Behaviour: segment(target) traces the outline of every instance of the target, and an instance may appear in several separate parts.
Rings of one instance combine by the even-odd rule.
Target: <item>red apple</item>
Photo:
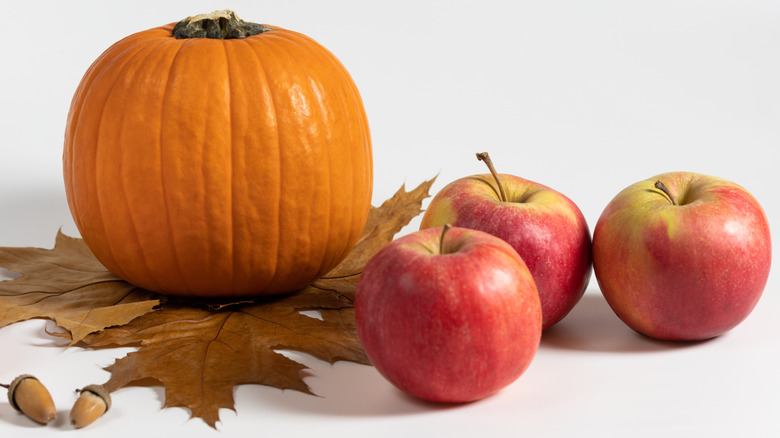
[[[758,302],[767,281],[771,262],[771,247],[769,227],[765,213],[755,198],[741,186],[723,179],[689,172],[673,172],[659,175],[632,185],[620,192],[605,208],[594,230],[593,251],[595,274],[603,295],[616,314],[631,328],[650,337],[666,340],[704,340],[727,332],[746,318]]]
[[[445,402],[467,402],[483,398],[514,382],[529,366],[539,345],[541,334],[541,310],[537,291],[530,273],[522,260],[512,248],[502,240],[483,232],[454,227],[445,232],[446,227],[418,231],[386,244],[367,264],[358,283],[355,304],[355,314],[358,334],[368,356],[378,371],[393,384],[406,393],[428,401]]]
[[[566,196],[544,185],[515,176],[496,173],[486,154],[482,153],[477,156],[486,162],[493,175],[476,175],[457,180],[444,187],[431,201],[422,219],[421,229],[440,226],[446,223],[456,226],[480,230],[501,238],[510,244],[524,260],[532,274],[539,292],[543,315],[543,329],[547,329],[562,319],[580,300],[588,284],[591,273],[591,237],[585,218],[577,206]]]

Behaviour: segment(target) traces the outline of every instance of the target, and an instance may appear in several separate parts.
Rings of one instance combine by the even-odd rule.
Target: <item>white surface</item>
[[[50,247],[58,227],[75,236],[61,185],[61,150],[65,119],[72,94],[86,68],[109,45],[128,34],[200,13],[230,6],[243,18],[293,29],[311,36],[334,52],[348,68],[362,93],[372,128],[375,162],[375,205],[390,197],[404,181],[410,188],[439,173],[434,192],[453,179],[485,171],[473,153],[487,149],[500,170],[542,182],[568,195],[580,206],[592,229],[603,207],[619,190],[634,182],[665,171],[688,170],[721,176],[744,185],[762,202],[776,235],[780,229],[780,206],[775,177],[780,160],[780,4],[775,1],[678,1],[564,0],[547,2],[451,1],[280,1],[50,2],[27,0],[3,5],[0,79],[0,245]],[[182,409],[159,410],[165,395],[157,388],[127,388],[114,393],[114,409],[90,427],[75,433],[65,421],[77,387],[105,381],[109,375],[100,369],[131,350],[90,351],[64,348],[45,334],[42,320],[19,323],[0,330],[0,382],[22,373],[36,373],[52,391],[60,413],[57,423],[44,428],[32,424],[0,399],[0,436],[166,436],[397,436],[488,436],[506,431],[521,436],[780,436],[780,317],[776,268],[755,312],[730,334],[692,346],[654,342],[633,333],[614,316],[601,297],[594,279],[584,299],[561,324],[544,335],[539,352],[527,373],[505,391],[478,403],[449,407],[419,403],[398,393],[371,368],[342,362],[333,366],[303,356],[315,375],[306,380],[322,398],[256,386],[242,386],[235,391],[237,413],[221,411],[220,435]],[[90,23],[77,29],[70,26],[81,20]]]

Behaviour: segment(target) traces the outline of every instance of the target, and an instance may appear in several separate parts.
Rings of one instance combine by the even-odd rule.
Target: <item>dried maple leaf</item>
[[[422,212],[421,208],[422,200],[428,197],[429,190],[436,178],[424,182],[410,192],[405,192],[405,187],[401,187],[394,196],[387,200],[379,207],[371,207],[366,225],[356,245],[347,257],[337,266],[322,278],[311,285],[321,289],[351,290],[353,294],[360,273],[367,262],[379,249],[392,240],[395,235],[415,217]]]
[[[357,336],[355,325],[353,301],[359,275],[367,261],[420,211],[422,200],[428,196],[431,179],[409,193],[403,188],[381,206],[371,210],[367,224],[359,241],[348,257],[328,274],[307,288],[292,294],[246,302],[202,306],[170,301],[159,310],[142,316],[123,326],[109,328],[84,338],[81,345],[96,348],[120,346],[139,346],[139,350],[117,360],[106,369],[112,374],[104,386],[110,391],[151,379],[158,381],[165,387],[165,407],[184,407],[213,427],[219,419],[219,408],[234,409],[233,390],[237,384],[259,384],[311,393],[302,376],[307,367],[280,354],[278,350],[291,350],[309,354],[329,363],[342,360],[365,364],[369,363]],[[322,319],[302,315],[303,310],[319,310]]]
[[[51,319],[59,326],[67,330],[73,343],[77,342],[89,334],[111,326],[124,324],[148,312],[161,303],[154,294],[130,285],[111,273],[96,260],[82,240],[66,236],[58,231],[53,249],[0,247],[0,266],[23,275],[19,278],[0,282],[0,328],[16,322],[37,318]]]
[[[347,360],[364,364],[368,362],[354,332],[354,323],[342,321],[323,321],[300,314],[295,302],[300,301],[308,307],[327,308],[333,306],[337,308],[350,305],[337,294],[308,289],[291,299],[283,298],[227,307],[217,311],[185,305],[171,305],[143,316],[124,326],[108,329],[90,336],[88,343],[94,347],[121,345],[141,345],[139,351],[128,354],[107,368],[112,377],[104,386],[111,391],[148,378],[157,379],[165,388],[165,407],[189,407],[193,416],[202,418],[208,425],[215,426],[220,408],[233,408],[233,389],[235,385],[254,383],[311,393],[300,376],[306,367],[273,350],[285,349],[303,351],[325,361]]]

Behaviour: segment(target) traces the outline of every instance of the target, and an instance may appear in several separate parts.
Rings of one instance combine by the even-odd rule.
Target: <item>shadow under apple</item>
[[[591,352],[653,352],[693,347],[711,341],[685,342],[664,341],[651,338],[634,331],[622,322],[610,307],[602,295],[597,291],[587,291],[579,302],[566,317],[557,324],[543,332],[540,348],[575,350]]]
[[[278,351],[286,356],[300,362],[309,367],[309,372],[305,380],[315,395],[309,395],[294,391],[284,391],[279,395],[276,389],[256,386],[248,388],[245,394],[254,393],[253,400],[248,403],[272,403],[264,408],[292,412],[306,412],[318,415],[354,417],[403,416],[450,410],[469,405],[470,403],[447,404],[427,402],[405,394],[384,379],[374,367],[348,362],[337,362],[331,365],[307,354],[289,351]]]

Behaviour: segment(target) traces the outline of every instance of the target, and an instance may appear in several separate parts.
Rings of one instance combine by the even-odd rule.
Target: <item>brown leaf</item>
[[[36,318],[50,319],[69,332],[73,344],[90,334],[111,326],[124,324],[139,316],[147,313],[161,303],[153,293],[132,286],[111,273],[96,260],[82,240],[66,236],[58,231],[54,249],[0,247],[0,266],[23,275],[19,278],[0,282],[0,328],[16,322]]]
[[[307,290],[290,299],[263,300],[251,305],[239,305],[216,311],[191,306],[171,305],[143,316],[125,326],[108,329],[90,336],[88,343],[93,347],[140,344],[140,350],[127,355],[108,367],[111,377],[105,386],[111,391],[151,377],[165,386],[165,407],[184,407],[213,427],[217,422],[220,408],[233,408],[233,389],[236,385],[254,383],[311,393],[301,376],[305,366],[282,355],[274,350],[292,350],[303,351],[325,361],[345,360],[367,364],[367,359],[354,333],[354,324],[342,321],[322,321],[300,314],[294,303],[301,300],[307,307],[336,308],[348,305],[335,293]]]
[[[325,278],[336,278],[359,274],[368,260],[383,246],[392,240],[395,235],[415,217],[422,212],[421,207],[423,199],[427,198],[429,190],[436,178],[424,182],[410,192],[406,192],[403,186],[398,190],[394,196],[387,200],[379,207],[371,207],[366,225],[358,242],[346,259],[327,274]]]
[[[305,289],[288,295],[259,299],[249,303],[244,302],[210,305],[195,305],[169,301],[158,310],[140,317],[123,326],[109,328],[84,338],[81,345],[97,348],[120,346],[140,346],[139,350],[119,359],[107,368],[112,375],[105,385],[109,391],[153,379],[165,386],[165,407],[184,407],[213,427],[219,419],[219,408],[234,408],[233,389],[238,384],[259,384],[311,393],[303,378],[307,367],[280,354],[280,350],[299,351],[331,363],[342,360],[365,364],[369,363],[356,334],[353,301],[359,275],[368,260],[419,212],[423,200],[428,194],[432,179],[409,193],[402,189],[380,207],[371,209],[367,225],[359,241],[347,259],[324,277]],[[322,320],[300,314],[303,310],[319,310]]]

